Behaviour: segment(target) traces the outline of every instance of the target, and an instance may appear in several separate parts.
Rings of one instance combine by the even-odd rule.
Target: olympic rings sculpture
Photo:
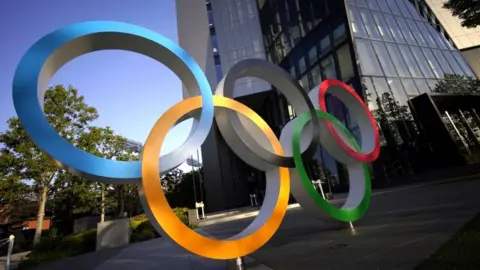
[[[215,259],[231,259],[250,254],[265,244],[274,234],[279,227],[286,212],[290,192],[305,210],[325,220],[330,219],[346,222],[355,221],[365,214],[369,206],[371,192],[369,172],[364,163],[374,161],[379,155],[380,143],[378,131],[374,119],[362,100],[350,87],[336,80],[325,80],[318,90],[313,90],[307,95],[300,85],[284,70],[264,60],[248,59],[235,64],[221,81],[213,94],[207,78],[193,58],[175,43],[152,31],[127,23],[104,21],[93,21],[73,24],[46,35],[31,46],[19,63],[13,80],[13,97],[15,109],[25,129],[38,147],[52,158],[61,167],[72,173],[94,181],[117,184],[134,183],[138,185],[140,197],[145,211],[154,226],[163,236],[167,236],[184,248],[200,256]],[[164,64],[178,76],[189,91],[187,98],[170,108],[161,116],[152,129],[144,146],[140,162],[125,162],[99,158],[77,148],[61,137],[49,124],[43,112],[44,93],[52,76],[67,62],[86,53],[110,49],[117,49],[135,52],[148,56]],[[235,154],[250,165],[266,172],[267,184],[265,198],[259,214],[247,228],[238,234],[225,240],[212,239],[191,230],[178,219],[168,204],[160,184],[160,174],[175,168],[184,162],[190,154],[201,146],[212,126],[214,117],[222,135]],[[248,76],[266,80],[284,94],[299,116],[284,126],[279,140],[264,120],[251,109],[233,99],[234,84],[237,79]],[[340,208],[330,205],[313,188],[302,161],[302,157],[311,157],[317,150],[320,144],[337,160],[348,167],[350,183],[350,191],[345,204]],[[327,91],[343,102],[357,121],[361,132],[360,146],[347,129],[338,119],[327,113],[325,98]],[[170,129],[190,116],[195,120],[187,141],[178,149],[158,159],[165,137]]]

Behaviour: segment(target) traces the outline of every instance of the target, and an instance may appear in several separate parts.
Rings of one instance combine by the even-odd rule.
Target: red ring
[[[366,112],[369,119],[374,132],[375,148],[368,154],[356,152],[352,148],[345,144],[343,140],[337,133],[333,126],[329,121],[325,121],[327,127],[329,131],[335,140],[343,150],[347,152],[352,157],[362,162],[372,162],[378,158],[380,151],[380,137],[376,123],[373,116],[364,102],[353,89],[344,83],[338,80],[328,79],[323,81],[319,88],[318,102],[321,110],[327,112],[326,103],[326,99],[325,99],[328,88],[332,86],[340,86],[352,94],[355,99],[359,102]]]

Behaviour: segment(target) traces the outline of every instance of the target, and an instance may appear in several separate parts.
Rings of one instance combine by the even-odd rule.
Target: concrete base
[[[108,221],[101,223],[97,223],[97,234],[96,251],[109,248],[121,247],[130,243],[131,230],[130,227],[130,218],[122,218],[124,219],[119,219]]]

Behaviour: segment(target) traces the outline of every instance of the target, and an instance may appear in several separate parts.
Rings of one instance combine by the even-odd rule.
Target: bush
[[[51,236],[43,238],[40,244],[34,246],[27,259],[22,261],[20,264],[20,269],[25,269],[39,265],[39,264],[51,262],[86,253],[95,251],[96,247],[96,229],[77,234],[73,234],[62,238]],[[160,237],[145,214],[142,214],[131,218],[131,231],[132,229],[131,240],[132,243],[145,241]],[[174,212],[184,224],[188,225],[188,208],[175,208]]]
[[[91,230],[82,233],[70,235],[62,238],[55,238],[53,237],[43,238],[41,242],[33,247],[33,249],[26,260],[21,261],[20,266],[21,269],[25,269],[31,267],[44,263],[51,262],[70,257],[83,254],[89,252],[95,251],[96,245],[96,230]]]
[[[150,221],[145,214],[142,214],[131,218],[131,227],[132,229],[131,242],[140,242],[160,237],[160,236],[156,231]],[[175,213],[184,224],[188,225],[188,208],[176,208],[172,210],[175,212]]]

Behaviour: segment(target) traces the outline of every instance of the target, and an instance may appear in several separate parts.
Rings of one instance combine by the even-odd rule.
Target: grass
[[[418,266],[417,270],[426,270],[433,269],[437,270],[444,269],[455,269],[464,270],[473,269],[477,270],[480,269],[480,213],[463,227],[438,250]]]

